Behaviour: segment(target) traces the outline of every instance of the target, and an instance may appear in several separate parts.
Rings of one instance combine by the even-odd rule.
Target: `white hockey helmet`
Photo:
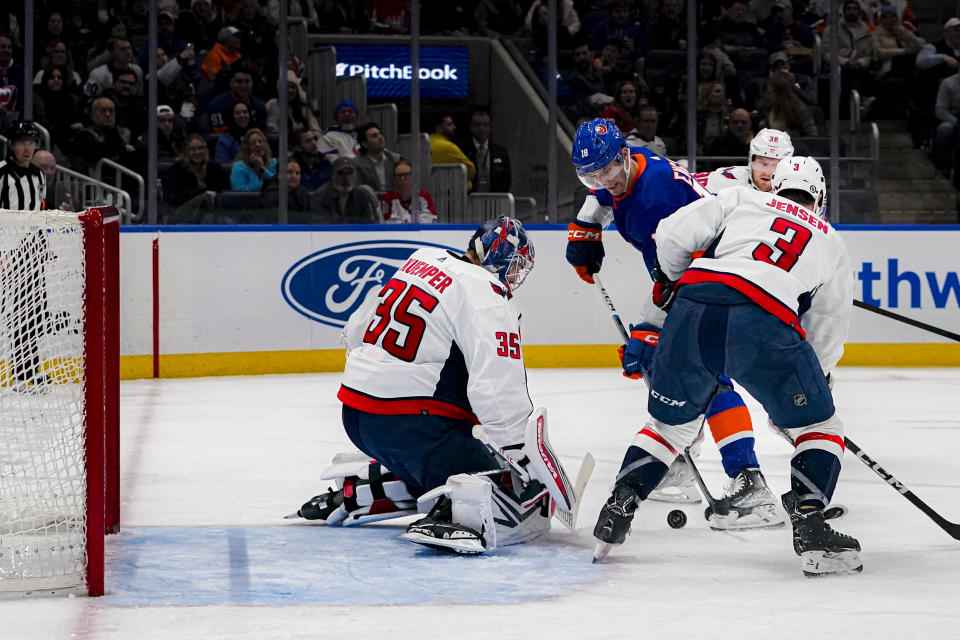
[[[755,156],[767,157],[780,159],[794,155],[794,148],[789,134],[783,131],[767,128],[765,128],[758,132],[751,142],[748,162],[752,162]]]
[[[822,169],[818,161],[811,157],[805,156],[794,156],[780,161],[771,180],[773,193],[778,195],[783,192],[792,190],[801,191],[813,198],[814,204],[809,207],[815,213],[822,217],[825,211],[826,193],[826,184]]]

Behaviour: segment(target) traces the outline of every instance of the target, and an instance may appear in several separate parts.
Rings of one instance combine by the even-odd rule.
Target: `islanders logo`
[[[281,289],[285,301],[297,312],[315,321],[335,327],[343,327],[349,317],[362,303],[371,289],[379,290],[416,250],[427,247],[459,251],[451,247],[427,242],[382,240],[357,242],[334,246],[312,254],[298,261],[287,271],[282,280]]]

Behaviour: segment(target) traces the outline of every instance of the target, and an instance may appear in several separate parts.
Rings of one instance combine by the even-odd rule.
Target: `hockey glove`
[[[633,379],[641,379],[645,370],[649,374],[652,360],[659,338],[659,329],[650,323],[644,323],[630,326],[630,340],[618,350],[622,364],[624,376]]]
[[[575,220],[568,225],[568,243],[566,251],[566,259],[574,268],[580,278],[590,284],[595,284],[593,274],[599,272],[605,254],[602,242],[602,228],[600,224]]]
[[[652,297],[654,304],[665,311],[669,311],[672,305],[676,295],[676,281],[671,280],[663,273],[658,262],[657,262],[652,272],[652,275],[655,281],[653,286]]]

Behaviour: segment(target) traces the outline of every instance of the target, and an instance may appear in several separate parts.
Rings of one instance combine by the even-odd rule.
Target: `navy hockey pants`
[[[720,284],[683,285],[665,322],[652,364],[655,373],[647,408],[653,417],[667,424],[678,425],[692,421],[705,412],[721,375],[733,378],[761,403],[775,425],[782,428],[801,427],[825,421],[834,414],[834,404],[827,382],[813,349],[797,332],[738,292]]]
[[[473,473],[497,469],[501,467],[483,444],[472,436],[472,423],[445,417],[432,415],[381,415],[369,413],[344,405],[342,411],[342,421],[348,437],[362,451],[379,461],[406,483],[412,495],[417,496],[444,483],[449,476],[460,473]]]

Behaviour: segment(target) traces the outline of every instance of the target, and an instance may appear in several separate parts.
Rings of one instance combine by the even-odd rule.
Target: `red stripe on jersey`
[[[645,428],[640,431],[638,435],[646,436],[666,447],[669,451],[675,455],[679,455],[679,453],[659,434],[649,428]]]
[[[795,446],[798,446],[804,442],[812,440],[825,440],[833,442],[841,448],[841,452],[845,450],[845,446],[844,439],[840,436],[818,432],[811,432],[802,435],[795,440]]]
[[[757,285],[737,275],[693,268],[688,268],[678,282],[682,284],[720,283],[738,291],[746,296],[759,306],[776,317],[795,330],[805,339],[806,335],[796,314],[779,300],[765,291]]]
[[[336,397],[344,404],[365,412],[380,415],[434,415],[452,418],[476,424],[481,423],[474,414],[460,407],[440,401],[428,398],[405,398],[389,399],[377,398],[360,393],[342,385]]]

